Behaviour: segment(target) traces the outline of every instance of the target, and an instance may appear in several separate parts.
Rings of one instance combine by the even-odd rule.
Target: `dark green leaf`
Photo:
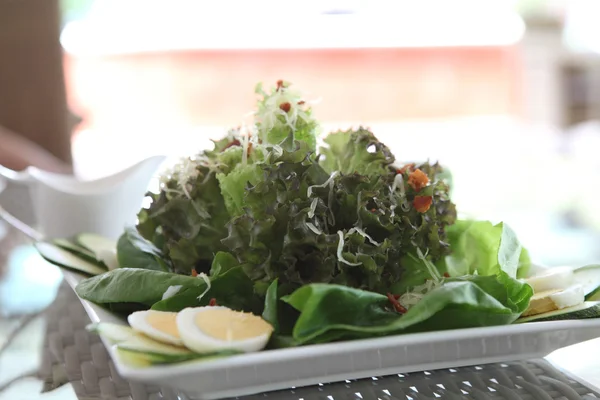
[[[193,278],[199,282],[194,286],[186,285],[173,296],[155,303],[151,309],[162,311],[170,311],[177,312],[188,307],[207,306],[213,297],[219,305],[225,306],[232,309],[250,312],[257,312],[262,309],[262,305],[254,293],[253,283],[246,275],[241,268],[235,267],[210,280],[212,285],[206,293],[206,284],[202,278]]]
[[[83,280],[76,286],[76,292],[81,298],[97,304],[122,303],[137,303],[150,306],[161,300],[164,293],[171,286],[180,285],[184,288],[195,287],[205,284],[201,279],[159,271],[143,269],[120,268],[97,276]]]
[[[109,303],[105,305],[111,312],[124,316],[127,316],[132,313],[138,311],[147,310],[149,307],[146,305],[138,303]]]
[[[212,262],[210,273],[210,277],[215,277],[222,274],[235,267],[240,266],[240,264],[236,258],[232,254],[225,252],[218,252],[215,256]]]
[[[292,336],[285,336],[274,334],[271,338],[267,346],[268,349],[280,349],[285,348],[296,347],[300,345],[298,342],[296,342]]]
[[[376,293],[336,285],[318,284],[306,285],[283,299],[302,312],[294,328],[293,336],[299,343],[316,343],[334,340],[349,339],[403,333],[509,324],[515,321],[527,306],[532,293],[530,287],[502,273],[498,276],[478,277],[471,279],[449,281],[430,292],[403,316],[389,309],[387,297]]]
[[[164,271],[168,271],[170,268],[161,251],[153,244],[142,237],[136,228],[128,227],[119,239],[117,243],[117,256],[118,262],[121,268],[137,268]]]
[[[278,291],[278,281],[276,278],[271,284],[268,289],[266,293],[264,305],[264,309],[262,314],[262,318],[273,326],[274,330],[274,334],[277,334],[279,330],[278,313],[278,304],[279,300]]]

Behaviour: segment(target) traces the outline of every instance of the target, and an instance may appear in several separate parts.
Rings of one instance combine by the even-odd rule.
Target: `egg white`
[[[226,309],[228,307],[216,306],[187,308],[179,312],[177,316],[177,324],[181,338],[185,346],[189,349],[200,353],[223,350],[235,350],[246,353],[259,351],[263,349],[267,344],[271,335],[272,330],[262,335],[246,339],[238,340],[223,340],[210,336],[204,332],[197,326],[195,321],[198,314],[208,310],[217,308]]]
[[[554,267],[556,268],[551,268],[526,279],[524,281],[531,286],[535,293],[543,292],[554,289],[565,289],[570,287],[573,282],[573,269],[569,267]]]
[[[132,313],[128,317],[128,323],[134,330],[147,336],[157,341],[178,346],[182,346],[184,345],[181,337],[174,336],[168,333],[154,327],[147,320],[148,316],[155,313],[167,313],[162,311],[146,310],[148,311],[140,311]],[[177,313],[168,313],[174,315]],[[177,328],[176,324],[174,328]]]

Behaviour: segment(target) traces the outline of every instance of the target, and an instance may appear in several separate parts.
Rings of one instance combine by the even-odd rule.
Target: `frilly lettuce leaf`
[[[196,278],[202,284],[184,286],[174,295],[165,299],[161,299],[152,305],[152,310],[177,312],[189,307],[199,307],[208,305],[211,299],[215,299],[217,304],[239,311],[258,312],[262,309],[261,301],[255,294],[252,282],[239,266],[231,268],[219,275],[210,279],[211,284],[207,291],[207,285],[202,279]]]
[[[263,174],[254,174],[255,181],[245,187],[243,213],[232,219],[228,225],[228,236],[222,242],[246,267],[246,271],[253,280],[264,283],[262,287],[277,279],[283,284],[299,286],[316,282],[341,284],[364,289],[383,292],[403,277],[402,257],[420,249],[432,260],[437,260],[449,253],[443,229],[454,222],[455,212],[444,183],[435,180],[439,166],[421,165],[423,169],[431,174],[432,185],[424,190],[433,198],[433,205],[427,213],[418,212],[409,204],[417,193],[404,181],[405,191],[393,187],[397,172],[388,166],[394,159],[383,159],[376,175],[375,162],[371,162],[371,168],[361,169],[366,175],[355,172],[345,174],[337,170],[330,174],[313,158],[308,145],[297,141],[292,151],[275,145],[260,165]],[[357,144],[362,142],[358,138],[368,138],[364,146],[383,147],[370,132],[362,130],[358,132],[339,134],[354,137]],[[407,201],[408,209],[401,205],[402,201]],[[402,191],[408,198],[402,199]]]
[[[258,102],[255,120],[258,130],[258,137],[265,145],[278,145],[291,149],[296,141],[304,142],[308,145],[308,149],[314,152],[316,148],[316,138],[319,126],[317,122],[312,116],[312,109],[304,102],[300,93],[290,88],[291,84],[287,82],[279,81],[276,87],[269,92],[265,91],[259,83],[254,91],[262,97]]]
[[[526,276],[531,264],[526,249],[522,247],[513,230],[505,222],[494,225],[488,221],[459,220],[454,224],[446,229],[450,246],[451,253],[438,261],[436,265],[440,275],[446,273],[452,277],[458,277],[467,275],[492,276],[504,273],[513,278],[521,278]],[[411,290],[416,286],[423,284],[424,280],[430,279],[430,275],[424,267],[423,261],[416,256],[403,258],[402,263],[404,268],[402,278],[392,285],[391,292],[401,294]]]
[[[235,131],[231,131],[227,137],[215,143],[215,149],[204,152],[193,159],[184,159],[173,170],[162,183],[162,190],[158,193],[146,193],[151,200],[150,206],[141,210],[138,216],[139,221],[137,227],[141,235],[159,247],[172,264],[176,273],[190,274],[193,268],[198,272],[208,272],[215,253],[226,248],[221,244],[221,239],[227,235],[226,224],[231,219],[221,192],[221,187],[216,175],[225,175],[242,162],[241,138],[235,136]]]
[[[244,198],[245,192],[248,185],[253,186],[261,180],[262,176],[262,168],[257,164],[237,164],[229,174],[221,173],[217,174],[217,178],[219,182],[221,191],[225,204],[230,216],[237,216],[242,214],[245,205]]]
[[[377,139],[372,132],[361,127],[357,130],[342,131],[327,135],[324,140],[326,145],[320,149],[321,159],[320,157],[322,167],[329,173],[337,171],[345,175],[356,173],[361,175],[370,176],[385,174],[389,173],[389,166],[394,163],[395,159],[392,153],[388,147]]]
[[[481,275],[494,275],[502,271],[513,277],[524,277],[531,266],[527,252],[522,246],[513,230],[505,222],[494,225],[488,221],[460,220],[446,230],[453,253],[445,258],[444,262],[448,272],[453,276],[476,274]]]

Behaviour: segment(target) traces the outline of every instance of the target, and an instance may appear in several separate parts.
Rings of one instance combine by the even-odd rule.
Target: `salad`
[[[93,275],[76,286],[78,296],[127,317],[130,327],[102,324],[91,327],[114,342],[121,352],[140,365],[174,362],[277,348],[427,331],[501,325],[532,321],[599,316],[600,267],[550,269],[533,275],[529,256],[509,226],[485,221],[459,219],[450,195],[451,175],[438,163],[398,160],[370,129],[362,127],[323,135],[310,105],[288,82],[280,81],[268,91],[257,85],[258,102],[251,125],[229,130],[211,149],[183,160],[162,176],[159,193],[147,193],[151,204],[139,212],[137,226],[128,227],[116,243],[91,233],[36,245],[41,254],[52,263]]]

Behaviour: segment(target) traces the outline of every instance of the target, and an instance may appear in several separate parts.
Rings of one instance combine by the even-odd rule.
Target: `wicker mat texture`
[[[162,390],[157,387],[126,381],[119,376],[104,346],[97,335],[88,333],[84,328],[90,324],[90,320],[76,295],[66,282],[63,282],[54,303],[46,312],[47,328],[39,377],[44,380],[44,390],[48,391],[70,382],[79,399],[151,400],[158,399],[178,399],[171,390]]]

